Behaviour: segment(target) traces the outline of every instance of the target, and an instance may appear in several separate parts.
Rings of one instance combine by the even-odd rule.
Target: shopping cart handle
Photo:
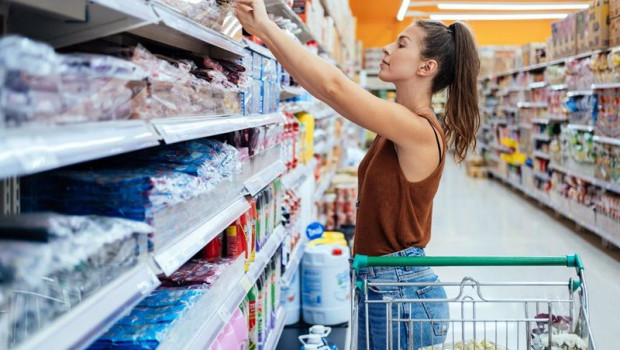
[[[496,257],[487,256],[475,257],[471,256],[461,257],[456,256],[452,257],[447,256],[443,257],[428,257],[424,256],[414,257],[395,257],[356,255],[353,262],[352,268],[359,272],[359,269],[371,266],[563,266],[576,268],[578,274],[584,268],[583,264],[578,254],[561,257]]]

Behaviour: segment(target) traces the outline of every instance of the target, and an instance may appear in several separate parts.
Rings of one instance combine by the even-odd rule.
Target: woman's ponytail
[[[449,85],[445,110],[444,128],[448,139],[454,147],[457,162],[464,160],[466,156],[470,145],[476,146],[476,137],[480,124],[477,87],[477,79],[480,67],[480,62],[475,42],[472,34],[468,27],[459,22],[455,22],[449,28],[454,38],[455,47],[454,78],[453,82]]]
[[[468,27],[460,22],[456,22],[449,26],[437,21],[423,20],[415,23],[425,31],[424,46],[421,53],[424,58],[437,60],[439,69],[433,81],[432,93],[436,93],[448,87],[448,97],[445,109],[445,117],[442,125],[449,143],[454,148],[456,161],[460,162],[464,160],[471,145],[476,146],[476,136],[480,123],[477,87],[477,78],[480,67],[480,61],[473,35]]]

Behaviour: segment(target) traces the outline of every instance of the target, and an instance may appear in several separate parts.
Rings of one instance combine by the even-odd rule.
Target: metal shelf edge
[[[275,163],[260,172],[245,182],[245,188],[250,195],[254,196],[264,188],[272,182],[286,170],[286,167],[283,162],[280,160]]]
[[[229,320],[232,315],[232,311],[238,307],[249,290],[256,282],[262,272],[284,238],[286,231],[281,225],[275,229],[264,248],[257,256],[255,260],[250,267],[250,269],[239,281],[231,282],[230,295],[213,315],[205,324],[203,328],[207,333],[200,337],[196,337],[193,342],[185,350],[198,350],[209,349],[215,339],[223,327]],[[213,322],[218,321],[218,316],[220,321],[213,325]]]
[[[274,328],[269,335],[265,344],[264,350],[276,350],[279,340],[280,339],[284,329],[286,316],[286,310],[281,305],[276,312],[276,324]]]
[[[179,142],[218,135],[239,130],[256,127],[269,124],[282,122],[286,119],[279,113],[270,113],[272,114],[245,116],[238,115],[228,116],[192,117],[181,117],[162,119],[154,119],[149,122],[153,126],[167,144],[171,144]]]
[[[305,246],[307,242],[304,238],[302,238],[295,249],[295,251],[292,255],[292,257],[286,267],[286,270],[281,279],[283,286],[287,286],[291,283],[293,275],[299,266],[303,257]]]
[[[248,210],[250,209],[249,203],[242,197],[238,197],[230,204],[218,213],[204,221],[195,228],[184,233],[176,240],[168,244],[159,251],[153,254],[153,258],[158,267],[168,276],[174,272],[211,241],[216,235],[224,230],[231,223]]]
[[[27,342],[18,347],[18,350],[42,349],[47,348],[51,345],[56,348],[74,349],[86,347],[111,326],[126,312],[138,303],[160,284],[155,274],[146,263],[142,263],[121,275],[95,294],[91,296],[37,334]]]
[[[103,158],[159,145],[159,141],[156,135],[144,121],[115,121],[113,122],[98,122],[57,126],[48,126],[36,125],[13,129],[6,129],[0,133],[0,178],[26,175],[87,161]]]

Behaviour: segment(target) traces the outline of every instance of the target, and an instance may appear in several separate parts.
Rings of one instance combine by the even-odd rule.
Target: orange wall
[[[468,22],[474,32],[478,45],[520,45],[531,42],[545,42],[547,38],[551,35],[551,24],[554,20],[537,20],[533,21],[478,21]],[[385,45],[394,40],[398,35],[412,21],[405,19],[405,21],[399,22],[394,18],[393,20],[373,21],[358,19],[357,35],[359,39],[363,41],[365,47],[376,47]]]

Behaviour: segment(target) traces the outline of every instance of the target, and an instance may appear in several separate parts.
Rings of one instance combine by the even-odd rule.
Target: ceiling
[[[408,16],[401,22],[397,21],[396,16],[401,4],[401,0],[349,0],[353,14],[358,20],[357,37],[363,41],[365,47],[383,46],[395,38],[414,18]],[[528,20],[526,21],[472,21],[468,22],[474,33],[479,45],[520,45],[530,42],[543,42],[551,35],[550,24],[555,20]],[[485,0],[442,0],[442,2],[458,2],[495,3],[499,2],[522,3],[533,2],[537,3],[568,2],[582,2],[589,3],[589,1],[577,0],[510,0],[506,1],[498,0],[493,1]],[[408,11],[420,11],[430,13],[438,13],[443,11],[434,6],[427,6],[423,7],[411,7]],[[481,11],[446,10],[445,13],[481,13]]]

